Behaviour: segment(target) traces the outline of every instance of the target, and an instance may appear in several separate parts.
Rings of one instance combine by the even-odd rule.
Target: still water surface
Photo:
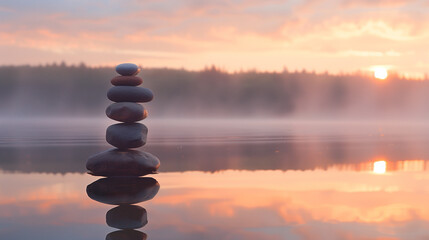
[[[135,204],[146,209],[148,224],[137,230],[144,233],[150,239],[429,239],[429,127],[424,124],[348,123],[303,123],[280,121],[201,121],[145,121],[149,129],[148,144],[140,149],[160,157],[161,162],[160,173],[152,176],[161,187],[153,199]],[[104,139],[104,130],[111,123],[103,120],[79,121],[3,121],[0,128],[0,239],[92,239],[106,239],[106,235],[117,230],[106,225],[106,212],[116,206],[101,203],[89,198],[86,191],[87,186],[100,178],[85,174],[85,163],[88,156],[109,148]],[[143,239],[128,235],[124,240]],[[109,234],[108,239],[119,239]]]

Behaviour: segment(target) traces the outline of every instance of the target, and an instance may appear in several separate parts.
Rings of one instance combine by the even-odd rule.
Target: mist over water
[[[139,74],[144,80],[143,86],[151,89],[155,96],[154,101],[146,105],[152,118],[191,118],[195,119],[206,118],[279,118],[311,121],[324,120],[344,121],[359,120],[424,120],[429,116],[429,110],[426,104],[429,100],[429,82],[404,79],[394,74],[383,81],[361,74],[338,75],[320,74],[305,72],[258,72],[254,71],[233,73],[227,73],[213,67],[198,72],[192,71],[168,69],[145,69]],[[111,85],[109,80],[116,75],[113,68],[89,68],[84,65],[70,67],[64,64],[38,67],[21,66],[17,67],[0,67],[0,95],[1,117],[103,117],[105,108],[111,103],[105,96]]]

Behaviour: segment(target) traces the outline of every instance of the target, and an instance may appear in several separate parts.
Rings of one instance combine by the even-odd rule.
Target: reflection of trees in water
[[[237,170],[310,170],[318,168],[328,168],[335,164],[359,165],[361,163],[370,161],[381,156],[390,161],[397,161],[413,159],[429,159],[429,149],[426,142],[416,143],[408,141],[384,142],[351,142],[346,138],[335,137],[335,140],[320,142],[296,142],[287,139],[269,143],[247,143],[193,144],[182,145],[179,149],[176,145],[152,145],[146,146],[146,150],[158,156],[162,161],[163,172],[192,171],[215,171],[232,169]],[[93,146],[57,146],[55,147],[39,147],[22,149],[4,147],[0,149],[0,170],[8,172],[43,172],[54,173],[85,172],[84,166],[87,156],[103,149],[103,147]],[[291,135],[290,139],[295,138]]]
[[[160,187],[158,182],[154,178],[146,177],[110,177],[100,179],[88,185],[86,190],[89,197],[94,200],[105,204],[118,205],[106,213],[106,222],[108,226],[119,229],[120,230],[109,233],[106,237],[106,239],[113,240],[140,240],[148,238],[145,233],[135,230],[136,229],[144,227],[148,222],[146,209],[135,204],[150,200],[158,193]]]

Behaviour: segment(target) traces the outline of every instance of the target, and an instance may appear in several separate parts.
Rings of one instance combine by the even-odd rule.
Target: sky
[[[422,77],[429,72],[429,52],[427,48],[429,40],[429,1],[425,0],[249,0],[97,0],[90,1],[82,0],[37,0],[0,0],[0,65],[44,64],[64,61],[69,64],[85,63],[91,66],[111,66],[124,62],[133,62],[145,67],[166,67],[198,70],[208,66],[215,65],[227,71],[234,71],[254,69],[264,71],[301,70],[336,73],[343,72],[367,71],[379,66],[412,77]]]

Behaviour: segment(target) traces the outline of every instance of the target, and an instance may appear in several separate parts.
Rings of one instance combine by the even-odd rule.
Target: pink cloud
[[[417,0],[362,0],[358,1],[352,0],[341,0],[341,5],[347,7],[383,7],[381,8],[388,7],[398,7],[406,5],[410,5],[410,4],[418,2]]]
[[[52,59],[52,53],[55,59],[61,59],[70,62],[85,62],[98,65],[114,63],[126,58],[141,61],[152,60],[151,64],[158,66],[201,68],[208,65],[221,63],[229,69],[246,68],[261,68],[265,70],[280,70],[285,64],[292,68],[327,69],[334,72],[341,70],[349,71],[366,68],[364,61],[360,62],[352,59],[344,61],[350,57],[376,57],[380,60],[391,61],[392,54],[359,54],[363,53],[381,53],[394,52],[402,56],[413,54],[415,59],[421,62],[421,67],[416,71],[423,72],[428,63],[426,56],[420,50],[429,38],[428,16],[416,1],[393,0],[373,1],[312,0],[293,3],[275,0],[269,1],[245,1],[234,3],[227,1],[130,1],[128,10],[123,8],[124,4],[106,6],[105,10],[93,8],[78,12],[63,8],[38,12],[18,9],[8,6],[3,8],[17,13],[8,15],[0,25],[0,46],[14,48],[18,52],[28,49],[40,51],[40,57],[35,59]],[[415,67],[405,58],[393,64],[389,62],[381,64],[397,65],[408,71]],[[16,63],[35,63],[32,57],[22,54],[14,57]],[[322,56],[338,62],[330,64],[317,61]],[[258,64],[255,59],[264,59],[266,65]],[[345,62],[350,62],[348,66],[341,66]],[[347,56],[343,52],[355,53]],[[373,9],[380,7],[379,12]]]

